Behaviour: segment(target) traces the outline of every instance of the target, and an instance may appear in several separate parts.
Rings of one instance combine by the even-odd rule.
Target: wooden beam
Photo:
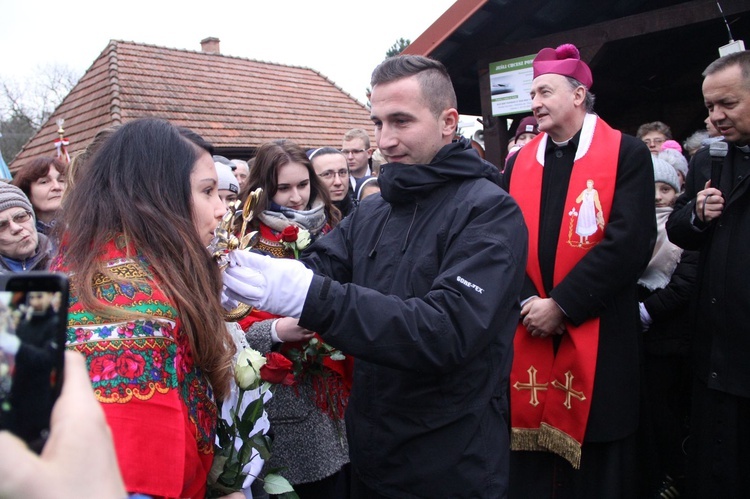
[[[451,6],[430,26],[402,52],[406,54],[429,56],[435,48],[441,44],[458,29],[472,16],[486,4],[488,0],[458,0]]]
[[[718,9],[715,0],[697,0],[665,8],[603,22],[584,28],[580,28],[552,34],[500,47],[488,48],[479,55],[477,64],[481,67],[496,61],[535,53],[546,47],[554,47],[564,43],[573,43],[578,47],[584,60],[591,62],[605,43],[623,39],[636,37],[720,18],[721,14]],[[747,0],[721,0],[725,16],[729,16],[747,11]]]

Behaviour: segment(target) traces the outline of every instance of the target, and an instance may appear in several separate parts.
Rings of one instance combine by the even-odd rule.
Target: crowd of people
[[[259,456],[243,488],[222,497],[264,497],[263,476],[280,469],[300,498],[505,497],[623,498],[742,497],[750,487],[750,441],[743,424],[750,417],[749,304],[743,242],[749,235],[750,113],[750,51],[731,54],[712,62],[702,75],[707,126],[679,143],[661,120],[642,124],[634,137],[616,130],[594,112],[593,74],[573,45],[542,49],[533,60],[532,113],[516,126],[502,170],[484,160],[475,142],[457,136],[458,115],[455,91],[444,65],[427,57],[399,56],[384,60],[372,73],[371,113],[375,144],[364,129],[346,132],[340,148],[325,145],[307,150],[286,139],[262,145],[251,160],[227,159],[192,130],[149,117],[104,130],[70,165],[54,158],[39,158],[21,169],[10,184],[0,183],[0,271],[58,270],[70,278],[65,382],[44,451],[38,457],[7,432],[0,432],[0,497],[204,497],[213,465],[218,420],[228,417],[220,402],[238,403],[233,364],[244,347],[282,354],[294,365],[294,382],[278,386],[266,399],[262,433],[273,440],[271,455]],[[248,236],[252,250],[230,249],[221,268],[207,249],[216,243],[217,229],[236,209],[243,214],[232,229]],[[0,352],[14,355],[19,342],[3,331]],[[226,314],[250,304],[239,319]]]

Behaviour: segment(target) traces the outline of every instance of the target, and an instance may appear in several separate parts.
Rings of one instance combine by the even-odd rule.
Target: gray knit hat
[[[673,187],[678,194],[681,190],[680,181],[676,170],[667,161],[652,156],[654,171],[654,178],[655,182],[663,182]]]
[[[34,212],[32,205],[27,197],[21,189],[13,185],[0,181],[0,212],[13,207],[20,207],[33,214]]]
[[[687,160],[683,155],[683,154],[673,149],[665,149],[658,153],[657,157],[665,161],[671,165],[677,172],[682,174],[683,178],[687,176],[688,170],[688,164]]]

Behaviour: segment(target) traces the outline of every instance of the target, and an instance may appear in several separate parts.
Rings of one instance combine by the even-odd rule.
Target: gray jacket
[[[314,401],[315,395],[311,385],[309,381],[297,386],[277,385],[273,396],[266,406],[273,437],[272,453],[264,469],[283,468],[280,473],[293,484],[313,482],[333,475],[345,464],[349,462],[348,447],[344,422],[333,420],[319,409]],[[250,347],[262,352],[269,352],[272,348],[271,327],[274,319],[254,323],[247,329],[246,338]]]

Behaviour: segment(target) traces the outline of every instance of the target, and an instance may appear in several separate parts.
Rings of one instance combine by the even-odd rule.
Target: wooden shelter
[[[430,56],[444,63],[452,77],[459,101],[459,113],[482,115],[487,159],[498,165],[502,164],[508,141],[521,115],[493,116],[491,106],[490,65],[494,62],[535,54],[542,48],[572,43],[578,47],[582,57],[591,67],[594,81],[591,91],[596,95],[596,111],[613,126],[633,135],[640,124],[658,120],[670,125],[676,139],[683,139],[701,127],[706,116],[701,93],[702,72],[709,63],[719,57],[718,49],[729,42],[728,25],[735,40],[748,40],[750,33],[750,3],[746,0],[719,0],[726,24],[716,0],[628,0],[606,1],[574,0],[459,0],[406,49],[405,53]],[[505,118],[514,118],[514,123],[508,129]]]

